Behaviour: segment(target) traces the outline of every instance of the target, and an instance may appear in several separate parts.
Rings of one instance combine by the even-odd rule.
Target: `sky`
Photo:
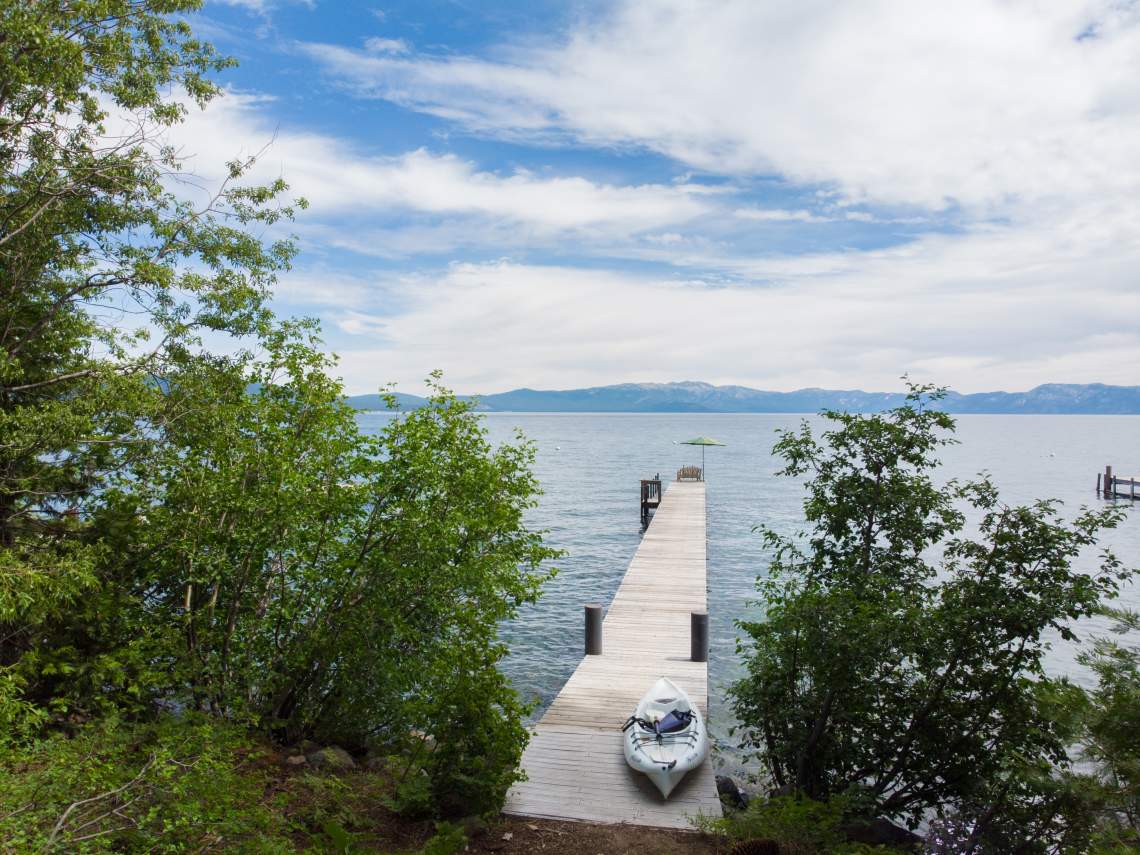
[[[805,387],[899,389],[902,374],[966,391],[1023,390],[1044,382],[1140,384],[1140,4],[1131,0],[961,0],[946,2],[767,0],[593,2],[437,0],[210,0],[190,19],[197,32],[241,63],[220,78],[227,93],[172,132],[196,177],[218,179],[224,162],[261,151],[254,178],[282,178],[311,205],[291,226],[301,248],[292,271],[281,278],[274,303],[280,314],[318,317],[349,393],[371,392],[387,382],[414,393],[433,369],[464,394],[688,379],[785,391]]]

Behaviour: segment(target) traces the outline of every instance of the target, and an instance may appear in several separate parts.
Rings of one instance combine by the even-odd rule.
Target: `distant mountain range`
[[[790,392],[763,391],[741,386],[716,386],[701,382],[676,382],[672,383],[632,383],[561,391],[524,388],[502,393],[477,396],[480,410],[506,412],[777,413],[812,413],[827,409],[861,412],[878,412],[901,404],[905,393],[808,388]],[[1112,386],[1101,384],[1044,384],[1025,392],[949,393],[942,403],[944,410],[954,413],[1028,414],[1140,414],[1140,386]],[[349,396],[348,402],[359,410],[386,409],[380,395]],[[414,409],[426,401],[421,397],[400,393],[396,396],[401,409]]]

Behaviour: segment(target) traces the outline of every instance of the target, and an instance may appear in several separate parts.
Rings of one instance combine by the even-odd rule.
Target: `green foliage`
[[[146,518],[146,525],[126,527],[129,537],[115,543],[115,561],[149,594],[131,625],[185,688],[185,699],[200,709],[241,717],[293,741],[306,736],[358,748],[372,742],[397,742],[413,729],[435,735],[434,748],[418,761],[431,777],[435,796],[465,814],[495,809],[512,781],[525,740],[525,709],[496,666],[507,650],[497,639],[497,624],[537,595],[551,551],[521,521],[537,487],[528,469],[533,453],[524,443],[491,449],[471,408],[436,386],[429,407],[394,419],[378,437],[362,436],[316,351],[290,342],[248,373],[226,374],[234,392],[206,418],[171,432],[160,457],[126,475],[106,497],[107,520]],[[245,395],[242,384],[249,375],[260,381],[259,392]],[[177,375],[179,390],[202,378]]]
[[[431,780],[426,771],[420,767],[413,769],[408,765],[401,777],[396,780],[393,790],[386,803],[393,810],[409,818],[417,818],[429,816],[435,811],[436,803],[432,791]]]
[[[239,336],[266,331],[270,316],[263,305],[276,272],[286,267],[293,250],[288,241],[264,245],[245,229],[270,226],[293,212],[274,201],[284,186],[244,187],[238,183],[247,164],[233,164],[228,181],[209,198],[183,199],[167,188],[182,165],[175,153],[161,149],[158,132],[180,119],[188,107],[168,94],[175,86],[201,105],[220,91],[204,76],[226,65],[175,16],[198,8],[196,0],[89,0],[66,4],[0,0],[0,240],[0,472],[0,668],[15,667],[24,700],[62,715],[75,685],[118,687],[121,701],[141,698],[154,675],[140,645],[109,652],[102,639],[129,630],[116,620],[125,590],[107,568],[113,558],[93,521],[109,478],[147,459],[166,427],[190,416],[204,403],[165,393],[160,380],[197,358],[198,335],[207,329]],[[12,703],[2,717],[35,714]],[[76,608],[87,610],[88,625],[73,621]],[[96,712],[108,707],[87,692]]]
[[[435,748],[427,754],[424,765],[432,784],[433,801],[444,814],[457,816],[498,813],[509,786],[524,777],[518,765],[528,739],[523,723],[530,707],[519,702],[508,681],[494,666],[506,649],[495,642],[473,640],[458,649],[456,658],[443,665],[430,684],[426,726],[439,735]]]
[[[327,820],[323,825],[324,846],[322,847],[323,851],[344,855],[361,851],[356,842],[355,836],[334,820]]]
[[[7,852],[100,852],[123,851],[171,852],[198,849],[284,852],[293,850],[280,817],[261,804],[266,778],[256,770],[261,752],[240,729],[213,721],[166,718],[153,725],[131,725],[109,718],[68,735],[58,734],[26,746],[11,746],[0,751],[0,765],[9,772],[0,776],[0,837]]]
[[[497,625],[537,597],[553,552],[522,521],[539,487],[531,472],[533,449],[522,440],[492,448],[475,413],[432,379],[430,406],[392,419],[378,436],[362,435],[311,321],[277,321],[265,306],[271,287],[294,253],[289,239],[262,242],[294,213],[279,201],[285,185],[242,186],[249,162],[229,164],[227,180],[207,199],[174,180],[183,164],[156,134],[220,92],[208,76],[229,63],[193,35],[179,15],[199,7],[195,0],[90,0],[66,4],[0,0],[0,437],[0,740],[21,751],[48,730],[108,716],[151,722],[164,708],[211,714],[291,741],[306,737],[353,747],[400,744],[414,730],[433,735],[432,749],[413,758],[438,806],[465,813],[495,810],[518,773],[526,710],[496,666],[507,651],[497,638]],[[219,355],[205,347],[206,336],[227,341]]]
[[[353,829],[367,825],[366,804],[380,796],[387,787],[372,775],[354,773],[351,778],[312,772],[305,772],[288,780],[281,806],[288,815],[293,828],[296,832],[328,836],[330,828]]]
[[[1084,759],[1094,764],[1094,771],[1079,779],[1097,810],[1097,819],[1091,831],[1092,851],[1109,853],[1140,850],[1140,690],[1140,645],[1135,643],[1136,633],[1140,632],[1140,615],[1133,611],[1105,609],[1105,613],[1112,619],[1114,632],[1121,638],[1130,633],[1134,643],[1129,644],[1109,638],[1095,639],[1092,650],[1083,653],[1080,660],[1097,674],[1098,682],[1079,709],[1077,723]]]
[[[698,825],[703,832],[727,836],[731,840],[763,839],[779,842],[782,851],[812,853],[818,852],[852,854],[890,851],[883,848],[848,842],[842,830],[842,826],[848,806],[844,797],[838,797],[828,802],[821,802],[800,796],[780,796],[770,799],[753,799],[746,809],[729,814],[722,818],[702,818]]]
[[[1050,694],[1060,690],[1043,675],[1041,663],[1050,630],[1071,639],[1070,621],[1092,614],[1128,574],[1109,552],[1087,573],[1073,563],[1103,529],[1119,522],[1118,510],[1083,511],[1066,521],[1053,501],[1006,508],[987,479],[936,486],[930,477],[954,421],[928,405],[941,394],[930,387],[914,387],[905,406],[877,416],[826,413],[835,426],[818,441],[807,427],[782,435],[775,448],[787,463],[784,474],[809,477],[805,513],[812,528],[804,542],[764,533],[773,558],[768,575],[757,582],[767,611],[763,619],[740,624],[752,641],[746,652],[748,673],[731,691],[746,747],[756,751],[776,783],[823,801],[843,794],[861,814],[901,817],[915,824],[929,811],[957,813],[979,830],[1020,813],[1051,814],[1037,770],[1068,765],[1066,726],[1055,718]],[[971,536],[966,531],[965,507],[978,519]]]
[[[436,830],[434,835],[419,849],[420,855],[452,855],[463,850],[467,844],[467,840],[462,828],[447,822],[440,822],[435,825]]]

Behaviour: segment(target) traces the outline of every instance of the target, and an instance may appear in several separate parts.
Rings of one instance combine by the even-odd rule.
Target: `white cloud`
[[[305,6],[310,9],[315,8],[316,0],[209,0],[215,4],[243,8],[252,13],[263,15],[283,2],[290,2]]]
[[[938,208],[950,203],[1000,208],[1012,199],[1031,201],[1140,190],[1140,28],[1136,8],[1107,0],[963,0],[957,3],[901,3],[883,0],[844,4],[820,0],[761,3],[745,0],[712,4],[672,0],[629,0],[604,19],[582,26],[560,43],[521,48],[504,47],[495,61],[472,57],[382,57],[338,46],[311,44],[303,48],[360,95],[383,98],[455,121],[475,131],[514,137],[570,136],[588,144],[646,146],[699,168],[719,173],[777,173],[796,181],[834,183],[849,198]]]
[[[219,5],[224,5],[244,8],[250,11],[259,13],[264,12],[270,4],[271,0],[211,0],[212,3]]]
[[[258,169],[261,177],[283,176],[315,205],[297,226],[319,262],[283,278],[285,304],[320,308],[352,391],[368,391],[391,379],[410,389],[437,366],[462,391],[495,391],[521,385],[556,387],[688,377],[780,389],[808,386],[894,388],[902,371],[967,391],[1026,388],[1045,381],[1136,383],[1140,354],[1140,204],[1140,32],[1129,6],[1091,0],[967,0],[954,4],[796,2],[691,4],[632,1],[547,46],[503,47],[490,58],[422,56],[406,45],[374,42],[369,50],[310,44],[304,48],[354,91],[448,118],[472,131],[519,140],[649,148],[685,163],[697,173],[667,184],[623,184],[526,171],[490,172],[460,157],[419,149],[390,157],[324,134],[283,127]],[[207,166],[259,148],[274,135],[270,101],[232,94],[190,120],[181,137]],[[538,246],[560,248],[565,264],[456,263],[438,273],[338,274],[339,251],[390,258],[430,254],[470,260]],[[872,222],[886,248],[789,253],[767,236],[791,232],[811,247],[819,234],[866,232]],[[815,202],[740,199],[739,189],[757,175],[813,184]],[[597,269],[604,256],[669,264],[675,275]],[[955,232],[902,239],[888,224],[934,225],[949,220]]]
[[[336,318],[334,322],[341,331],[350,335],[369,335],[374,337],[382,335],[385,331],[389,322],[387,317],[372,315],[355,311],[351,311]]]
[[[311,267],[301,271],[291,272],[281,279],[274,291],[275,298],[295,309],[322,309],[333,308],[346,310],[373,302],[377,299],[377,291],[368,280],[333,270]]]
[[[370,52],[376,54],[384,54],[397,55],[409,53],[411,49],[409,44],[402,39],[394,39],[379,37],[370,37],[365,42],[365,48]]]
[[[780,222],[786,222],[791,221],[812,223],[833,221],[833,218],[820,216],[803,209],[796,210],[749,208],[740,208],[733,212],[734,216],[739,219],[759,221]]]
[[[475,164],[450,154],[434,154],[422,148],[395,156],[373,156],[339,139],[302,130],[274,128],[266,113],[271,101],[262,97],[230,93],[202,111],[192,110],[186,122],[173,132],[198,172],[212,170],[241,154],[247,156],[265,149],[252,176],[265,180],[283,175],[293,193],[307,198],[316,217],[338,214],[422,213],[440,216],[474,217],[487,221],[526,226],[537,234],[549,235],[572,230],[635,232],[690,220],[707,211],[704,188],[696,185],[619,185],[599,183],[577,176],[548,176],[520,170],[507,174],[480,171]]]
[[[1140,364],[1140,332],[1132,320],[1140,311],[1140,293],[1124,278],[1140,259],[1138,246],[1102,244],[1095,262],[1029,233],[991,230],[960,237],[931,236],[905,248],[871,253],[755,261],[752,274],[770,274],[770,286],[710,287],[706,281],[508,262],[455,265],[438,275],[404,276],[397,287],[406,302],[402,310],[371,314],[375,327],[349,319],[359,339],[339,342],[343,373],[352,391],[366,391],[390,379],[410,390],[431,369],[442,367],[450,384],[463,391],[491,392],[523,385],[562,388],[614,382],[695,378],[767,388],[831,387],[896,388],[902,371],[968,391],[1027,388],[1048,381],[1136,383],[1135,366]],[[382,333],[382,344],[369,337],[368,332]]]

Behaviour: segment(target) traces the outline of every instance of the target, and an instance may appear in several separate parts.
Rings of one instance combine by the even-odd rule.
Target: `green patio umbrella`
[[[692,439],[680,442],[680,444],[694,445],[702,447],[702,477],[704,476],[705,468],[705,447],[710,446],[726,446],[726,444],[715,439],[705,436],[699,436]]]

